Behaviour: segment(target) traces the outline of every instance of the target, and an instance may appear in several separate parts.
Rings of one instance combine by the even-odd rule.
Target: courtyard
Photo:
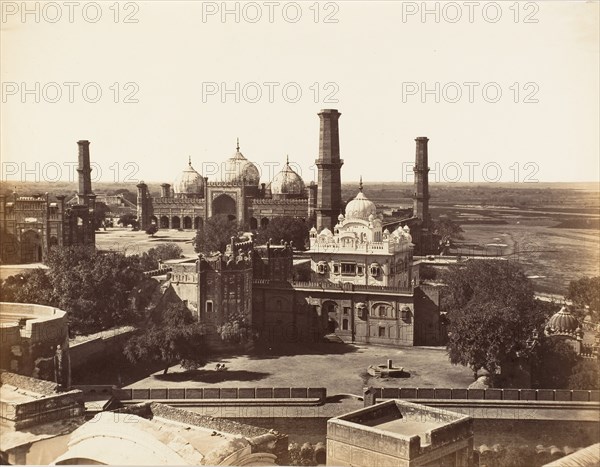
[[[126,386],[130,388],[220,387],[327,387],[328,395],[345,394],[361,395],[365,386],[463,388],[473,382],[473,374],[470,369],[450,364],[444,347],[391,347],[324,343],[307,346],[295,344],[265,352],[233,356],[211,357],[205,366],[197,370],[186,371],[178,365],[171,367],[165,376],[162,370],[153,373]],[[372,364],[385,364],[388,359],[392,359],[394,366],[404,367],[407,377],[395,378],[374,378],[367,374],[367,367]],[[215,371],[216,363],[226,364],[227,371]]]

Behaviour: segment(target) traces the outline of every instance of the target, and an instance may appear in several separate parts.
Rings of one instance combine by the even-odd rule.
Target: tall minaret
[[[341,190],[341,179],[340,170],[343,162],[340,158],[339,135],[338,119],[342,115],[335,109],[324,109],[318,114],[320,118],[319,157],[316,161],[318,169],[318,182],[317,201],[315,210],[316,216],[316,228],[320,231],[324,226],[332,230],[342,209]]]
[[[78,166],[77,170],[79,174],[78,177],[79,184],[77,198],[78,196],[78,204],[83,205],[88,205],[90,199],[93,195],[91,184],[91,176],[90,153],[89,148],[90,142],[86,140],[81,140],[77,142],[78,146]]]
[[[429,167],[428,166],[428,137],[416,137],[416,152],[415,165],[413,169],[414,173],[414,182],[415,190],[413,198],[413,216],[422,220],[424,224],[429,223],[429,201],[428,178]]]

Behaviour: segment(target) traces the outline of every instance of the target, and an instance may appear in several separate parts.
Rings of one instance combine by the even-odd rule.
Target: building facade
[[[92,192],[89,141],[83,140],[77,142],[79,150],[78,161],[78,176],[79,182],[77,200],[71,205],[65,204],[65,196],[56,196],[57,202],[51,202],[49,194],[30,196],[20,196],[15,192],[9,196],[0,196],[0,238],[2,246],[0,253],[2,263],[13,264],[44,262],[50,249],[54,246],[95,245],[95,207],[96,195]]]

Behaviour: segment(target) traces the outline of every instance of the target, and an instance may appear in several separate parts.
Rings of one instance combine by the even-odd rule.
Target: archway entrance
[[[223,214],[228,216],[231,219],[235,219],[237,213],[235,200],[230,196],[225,194],[221,194],[213,200],[212,207],[212,214],[215,215]]]
[[[26,263],[34,263],[42,261],[42,239],[40,234],[33,230],[28,230],[21,236],[21,262]]]
[[[161,216],[160,221],[160,228],[163,229],[169,229],[169,218],[166,216]]]
[[[191,217],[187,216],[183,218],[183,228],[186,229],[192,229],[192,221]]]
[[[327,333],[334,333],[339,326],[337,318],[337,304],[332,301],[327,301],[323,303],[322,307],[327,317]]]
[[[171,226],[172,229],[177,229],[181,228],[181,221],[179,217],[178,216],[174,216],[172,219]]]

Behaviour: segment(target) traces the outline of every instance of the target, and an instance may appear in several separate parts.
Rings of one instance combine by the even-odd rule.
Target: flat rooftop
[[[21,404],[27,402],[33,401],[44,397],[44,395],[23,389],[9,384],[3,383],[0,387],[0,400],[6,403],[10,403]]]

